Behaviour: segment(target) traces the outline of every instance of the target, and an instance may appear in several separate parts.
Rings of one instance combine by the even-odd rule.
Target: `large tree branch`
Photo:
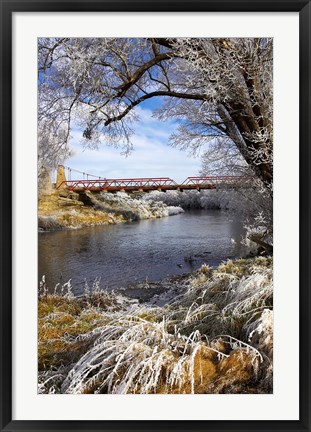
[[[105,121],[105,126],[107,126],[112,123],[120,120],[126,116],[134,107],[138,105],[142,102],[153,97],[160,96],[165,96],[178,98],[182,99],[199,100],[206,100],[206,96],[199,94],[192,94],[182,93],[171,91],[155,91],[142,96],[137,99],[131,104],[121,113],[117,116],[112,117]]]
[[[165,53],[159,54],[150,60],[139,67],[126,83],[119,86],[118,89],[119,90],[117,94],[116,93],[116,97],[121,98],[123,97],[129,88],[136,84],[143,75],[144,73],[157,64],[162,61],[170,59],[177,56],[176,55],[176,54],[172,52],[167,52],[169,53]]]

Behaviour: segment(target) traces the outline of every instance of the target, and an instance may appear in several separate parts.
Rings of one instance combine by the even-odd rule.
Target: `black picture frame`
[[[1,431],[63,431],[72,430],[99,431],[164,431],[169,430],[188,431],[192,430],[225,431],[238,430],[261,431],[310,431],[310,299],[310,122],[311,70],[310,41],[311,8],[310,1],[296,0],[224,0],[204,1],[174,0],[160,1],[94,0],[90,1],[80,0],[71,1],[9,0],[0,0],[1,10],[1,121],[0,125],[1,135],[0,157],[1,169],[0,200],[1,229],[0,271],[1,283],[0,296],[1,318],[1,370],[0,375]],[[12,189],[13,173],[12,160],[12,17],[14,12],[90,12],[93,11],[134,12],[199,12],[203,11],[222,12],[299,12],[300,94],[300,123],[299,132],[300,138],[299,161],[300,235],[300,271],[299,315],[300,333],[299,337],[300,347],[300,419],[295,421],[166,421],[12,421],[12,339],[12,256]]]

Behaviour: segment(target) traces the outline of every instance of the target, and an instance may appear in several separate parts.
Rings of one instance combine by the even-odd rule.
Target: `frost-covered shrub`
[[[143,200],[147,202],[154,202],[163,203],[169,206],[179,206],[185,209],[191,209],[202,208],[200,200],[200,193],[197,191],[186,191],[182,192],[178,191],[169,191],[165,192],[155,191],[150,192],[144,195]]]
[[[118,192],[116,193],[104,193],[100,194],[98,199],[93,197],[92,200],[96,199],[98,205],[104,209],[124,215],[128,219],[135,220],[157,218],[173,215],[183,212],[183,209],[180,207],[168,206],[164,203],[160,201],[159,202],[153,201],[148,201],[136,198],[124,192]]]
[[[247,221],[245,226],[246,230],[246,234],[242,242],[246,246],[250,249],[258,245],[264,250],[271,254],[273,250],[272,222],[265,217],[263,213],[259,213],[254,219],[253,221]]]
[[[166,191],[168,192],[153,191],[144,195],[143,200],[147,202],[161,202],[167,205],[180,206],[185,209],[195,209],[199,208],[204,209],[217,209],[226,210],[238,215],[245,217],[250,217],[250,215],[255,215],[261,210],[265,209],[271,211],[271,204],[270,199],[263,194],[257,193],[255,189],[247,188],[234,189],[219,188],[215,189],[205,190],[200,191],[192,190],[180,192],[181,191]]]

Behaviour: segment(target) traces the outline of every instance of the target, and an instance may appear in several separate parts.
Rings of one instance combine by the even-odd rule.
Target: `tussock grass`
[[[90,334],[94,329],[103,327],[110,320],[109,313],[115,313],[125,306],[122,305],[128,301],[113,293],[98,290],[98,284],[91,292],[87,286],[85,295],[81,297],[74,297],[72,294],[70,281],[64,286],[56,287],[54,294],[47,293],[44,277],[40,284],[39,298],[38,303],[38,360],[39,370],[46,370],[52,367],[59,367],[64,364],[70,364],[79,359],[95,339],[89,336],[87,343],[81,343],[81,336],[85,334]]]
[[[75,298],[70,295],[46,295],[42,289],[39,300],[39,391],[45,393],[114,393],[118,394],[135,393],[142,394],[167,393],[268,393],[272,391],[273,316],[272,307],[272,259],[259,257],[255,259],[228,261],[213,270],[205,266],[182,282],[176,281],[180,291],[178,296],[173,297],[163,306],[157,306],[157,302],[141,304],[126,299],[113,293],[101,292],[87,292],[82,298]],[[160,295],[157,300],[160,305],[162,300]]]

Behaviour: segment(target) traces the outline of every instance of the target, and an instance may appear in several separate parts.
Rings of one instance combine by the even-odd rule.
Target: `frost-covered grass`
[[[149,303],[139,304],[114,293],[87,290],[84,296],[79,298],[72,297],[70,287],[62,293],[47,294],[43,282],[39,299],[39,391],[43,393],[197,393],[270,393],[272,389],[273,316],[272,307],[272,259],[260,257],[254,259],[228,261],[213,270],[205,266],[171,289],[175,294],[166,293],[153,298]]]
[[[158,218],[165,217],[181,213],[184,211],[180,206],[168,205],[160,201],[148,200],[144,198],[149,194],[133,195],[123,192],[118,192],[116,193],[100,193],[97,197],[93,196],[91,198],[95,206],[96,206],[107,211],[111,211],[117,214],[120,214],[128,220],[136,220]]]
[[[77,339],[82,335],[104,325],[107,321],[105,314],[107,311],[114,312],[124,308],[124,304],[128,304],[130,302],[125,298],[112,293],[108,293],[104,291],[99,291],[97,282],[91,292],[87,288],[83,297],[73,297],[70,281],[61,287],[57,286],[54,293],[50,294],[46,288],[44,278],[40,284],[40,288],[38,306],[38,357],[39,369],[45,370],[51,367],[59,367],[64,363],[70,363],[80,358],[83,353],[89,346],[89,344],[82,346]]]

